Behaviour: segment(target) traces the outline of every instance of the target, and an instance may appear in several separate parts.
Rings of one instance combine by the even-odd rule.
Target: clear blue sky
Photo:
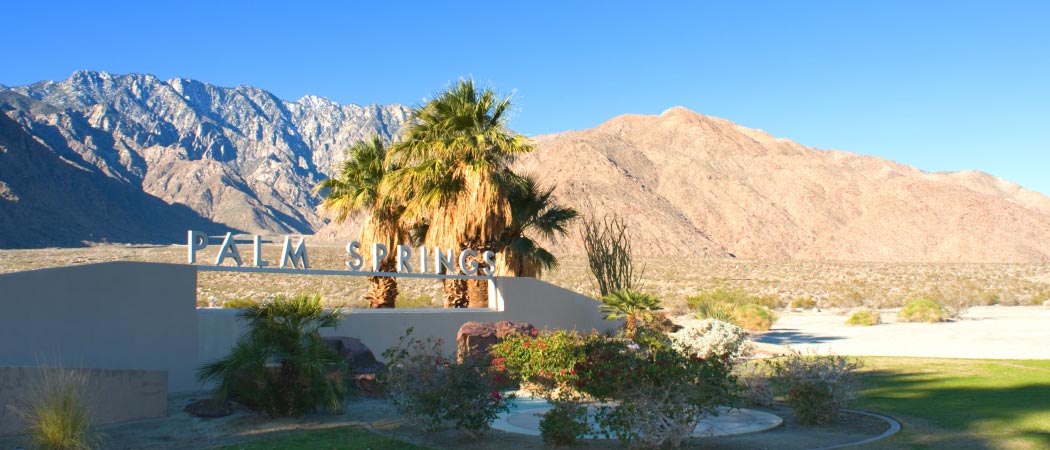
[[[676,104],[811,146],[880,156],[931,171],[973,169],[985,171],[1050,195],[1050,2],[872,1],[665,2],[561,1],[500,5],[495,2],[241,2],[216,0],[163,2],[85,2],[13,1],[3,5],[5,46],[0,84],[19,85],[45,79],[64,79],[78,69],[148,73],[164,78],[187,77],[225,86],[250,84],[290,100],[311,93],[343,103],[416,103],[460,77],[469,76],[504,93],[514,93],[517,109],[511,127],[527,135],[591,127],[622,113],[656,114]]]

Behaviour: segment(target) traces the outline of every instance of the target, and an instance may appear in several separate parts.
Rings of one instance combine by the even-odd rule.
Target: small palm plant
[[[634,339],[638,331],[639,326],[654,320],[653,312],[661,309],[659,300],[653,295],[628,289],[624,289],[612,292],[602,297],[602,304],[599,309],[606,314],[605,320],[625,319],[624,333],[627,338]]]
[[[248,306],[239,316],[248,321],[248,329],[225,358],[202,366],[196,374],[201,381],[218,381],[217,398],[234,398],[249,407],[263,412],[271,416],[298,416],[317,409],[339,410],[347,393],[342,374],[347,372],[341,356],[329,347],[319,333],[319,328],[336,326],[340,318],[336,311],[323,311],[320,295],[301,294],[293,297],[277,296],[274,300]]]

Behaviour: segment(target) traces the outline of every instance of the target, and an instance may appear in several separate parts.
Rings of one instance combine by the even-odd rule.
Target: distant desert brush
[[[869,309],[864,309],[853,312],[845,323],[846,325],[853,326],[873,326],[881,323],[881,315],[878,311]]]
[[[906,304],[898,314],[898,320],[905,322],[922,322],[933,323],[942,322],[948,320],[949,314],[943,306],[930,300],[924,299],[914,299]]]

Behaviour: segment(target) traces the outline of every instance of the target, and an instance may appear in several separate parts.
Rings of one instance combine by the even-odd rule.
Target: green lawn
[[[868,357],[863,359],[868,363],[865,372],[866,388],[855,407],[889,414],[902,422],[902,432],[886,442],[871,446],[875,448],[955,449],[1050,449],[1050,361],[1000,360],[982,360]]]
[[[261,439],[223,447],[218,447],[212,450],[292,450],[296,449],[325,450],[431,450],[426,447],[422,447],[406,443],[379,435],[360,427],[354,426],[344,426],[319,430],[297,432],[274,437]]]

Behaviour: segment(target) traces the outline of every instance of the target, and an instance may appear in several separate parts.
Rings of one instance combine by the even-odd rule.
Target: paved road
[[[954,322],[933,324],[919,323],[895,323],[896,310],[882,312],[883,324],[869,327],[855,327],[845,326],[846,315],[829,312],[783,313],[770,331],[755,338],[759,343],[785,345],[798,350],[849,355],[1021,359],[1050,359],[1050,308],[1038,307],[1008,307],[992,306],[971,308]]]

